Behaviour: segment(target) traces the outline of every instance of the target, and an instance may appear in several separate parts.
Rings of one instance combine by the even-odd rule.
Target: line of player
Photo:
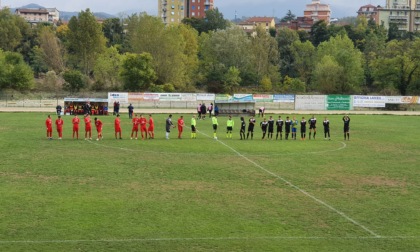
[[[294,116],[291,120],[288,115],[284,121],[280,115],[276,121],[271,115],[268,120],[265,118],[258,124],[262,131],[262,139],[273,139],[275,125],[277,127],[275,140],[283,140],[283,127],[285,132],[285,140],[289,140],[289,134],[292,140],[297,140],[297,128],[300,124],[300,140],[306,140],[307,125],[309,125],[309,140],[313,137],[314,141],[316,137],[317,120],[314,115],[307,121],[304,116],[299,122]],[[148,120],[141,114],[136,114],[132,120],[132,129],[130,139],[137,139],[141,136],[141,140],[150,139],[154,139],[155,135],[154,132],[155,124],[152,116],[150,113]],[[257,123],[255,118],[251,116],[248,121],[248,129],[245,136],[246,124],[244,117],[240,117],[240,140],[253,139],[254,135],[254,130]],[[92,140],[92,122],[89,114],[85,114],[83,119],[85,124],[85,140]],[[121,119],[118,113],[114,121],[115,139],[122,139]],[[344,125],[344,140],[349,140],[350,136],[350,117],[347,115],[342,118]],[[94,121],[97,133],[96,141],[103,140],[102,130],[103,122],[95,116]],[[73,139],[79,139],[79,128],[80,120],[76,114],[72,120],[73,128]],[[226,138],[232,138],[232,134],[235,123],[230,115],[226,124]],[[59,140],[62,139],[64,120],[59,115],[55,122]],[[326,116],[323,121],[324,135],[324,139],[331,140],[330,133],[330,122]],[[176,127],[172,121],[172,114],[166,120],[166,134],[165,138],[169,139],[171,129]],[[195,114],[191,119],[191,138],[196,140],[197,126],[197,120]],[[52,140],[52,120],[49,114],[45,122],[47,130],[47,139]],[[180,116],[177,122],[178,130],[178,139],[182,138],[182,135],[185,124],[183,116]],[[218,121],[217,116],[212,116],[213,138],[217,140]]]

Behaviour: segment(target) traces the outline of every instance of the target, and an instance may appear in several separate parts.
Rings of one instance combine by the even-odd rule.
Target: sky
[[[84,10],[88,8],[94,12],[104,12],[115,15],[121,13],[142,12],[146,12],[151,15],[157,15],[158,4],[158,0],[69,0],[0,0],[1,6],[7,6],[11,8],[21,7],[28,4],[33,3],[46,7],[56,8],[61,11],[77,11]],[[303,16],[303,12],[306,6],[312,0],[220,0],[214,0],[216,6],[223,14],[226,19],[234,19],[236,10],[238,18],[256,16],[273,16],[281,18],[290,10],[297,16]],[[332,11],[332,17],[338,18],[350,16],[355,16],[360,6],[368,4],[385,6],[386,0],[321,0],[321,3],[326,3],[330,4]]]

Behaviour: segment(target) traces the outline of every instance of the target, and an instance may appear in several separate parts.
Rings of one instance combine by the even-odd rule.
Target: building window
[[[195,10],[195,5],[194,5],[190,8],[193,10]]]

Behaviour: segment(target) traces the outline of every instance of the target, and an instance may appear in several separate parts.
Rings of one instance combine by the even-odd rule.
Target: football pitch
[[[154,115],[156,138],[151,140],[130,140],[131,122],[126,114],[121,116],[123,140],[114,139],[114,115],[99,117],[104,123],[104,139],[100,141],[85,141],[83,123],[80,128],[80,140],[72,140],[71,116],[64,116],[64,139],[59,141],[53,126],[53,141],[46,140],[45,113],[0,113],[0,251],[420,251],[420,165],[419,116],[363,115],[350,115],[350,141],[344,141],[342,115],[330,115],[332,141],[324,140],[322,122],[324,115],[318,115],[316,140],[308,140],[309,128],[306,140],[261,140],[261,130],[256,126],[253,140],[239,140],[239,118],[235,117],[233,139],[226,139],[226,117],[219,117],[218,140],[214,140],[211,120],[197,120],[197,139],[190,139],[190,114],[184,114],[186,125],[182,139],[177,139],[177,129],[173,129],[169,140],[165,140],[165,120],[168,115]],[[174,124],[180,114],[173,114]],[[97,132],[93,126],[93,140]]]

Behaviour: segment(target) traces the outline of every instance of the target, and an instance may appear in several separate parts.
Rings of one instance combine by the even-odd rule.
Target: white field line
[[[380,238],[381,236],[366,227],[341,211],[335,208],[334,207],[311,194],[300,188],[284,178],[268,170],[255,162],[244,155],[240,153],[233,148],[223,142],[219,140],[215,140],[217,141],[244,159],[258,168],[271,175],[279,179],[290,186],[294,188],[303,194],[317,202],[322,205],[335,212],[341,216],[355,225],[358,226],[373,236],[377,238]],[[204,133],[200,132],[202,134],[210,138],[212,138],[210,136]]]
[[[420,240],[420,236],[379,236],[381,237],[367,236],[333,237],[328,237],[308,236],[310,237],[300,236],[291,237],[285,236],[273,236],[251,237],[243,236],[245,237],[213,237],[169,238],[154,238],[112,239],[95,239],[87,240],[89,239],[71,240],[17,240],[1,241],[0,239],[0,244],[27,244],[70,243],[116,243],[139,242],[156,242],[189,241],[219,241],[238,240]]]

